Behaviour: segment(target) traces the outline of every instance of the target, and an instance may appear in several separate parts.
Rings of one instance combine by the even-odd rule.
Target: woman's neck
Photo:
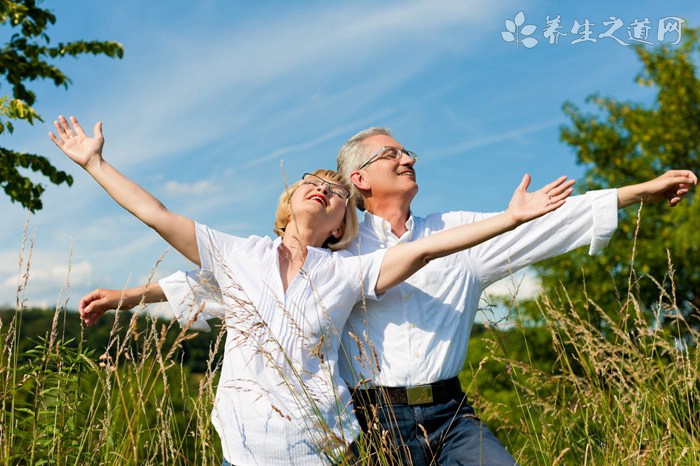
[[[316,242],[304,235],[298,233],[292,230],[288,226],[282,238],[282,242],[278,248],[279,266],[280,276],[285,294],[289,286],[294,278],[302,268],[305,262],[309,246],[316,246]]]
[[[302,225],[294,221],[290,221],[286,228],[282,238],[283,244],[291,251],[305,257],[308,247],[322,247],[328,238],[328,232],[322,232],[309,226]]]

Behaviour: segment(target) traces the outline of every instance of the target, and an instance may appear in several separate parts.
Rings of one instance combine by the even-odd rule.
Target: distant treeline
[[[86,351],[93,350],[97,358],[109,349],[111,353],[117,350],[115,342],[124,342],[126,333],[130,330],[133,315],[130,311],[110,312],[106,314],[93,327],[87,327],[82,324],[76,311],[59,311],[58,316],[54,310],[38,309],[27,309],[19,313],[13,309],[0,309],[0,333],[6,334],[14,319],[20,335],[17,341],[20,362],[27,357],[27,351],[35,347],[43,340],[49,339],[55,317],[56,319],[56,335],[65,342],[72,340],[71,345],[76,347],[81,343]],[[213,330],[209,332],[188,331],[188,338],[181,343],[173,359],[179,362],[192,373],[204,373],[210,361],[210,352],[221,328],[221,321],[208,321]],[[166,332],[161,351],[165,354],[169,351],[181,330],[179,323],[157,318],[156,323],[160,338],[160,332]],[[152,323],[154,319],[140,314],[135,320],[133,330],[140,336],[129,340],[129,345],[136,346],[145,339],[145,333],[153,329]],[[215,365],[223,353],[223,344],[214,357]],[[110,347],[110,338],[113,342]]]

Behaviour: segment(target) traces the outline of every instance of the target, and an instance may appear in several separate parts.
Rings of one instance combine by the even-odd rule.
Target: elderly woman
[[[432,259],[463,250],[562,206],[574,183],[562,177],[535,193],[526,193],[530,178],[525,176],[504,213],[486,220],[448,230],[420,240],[356,257],[342,250],[358,232],[355,208],[348,184],[335,172],[321,169],[305,176],[282,193],[276,216],[276,239],[254,236],[242,238],[218,232],[166,209],[158,200],[113,168],[102,158],[103,140],[100,123],[95,124],[94,137],[87,136],[75,119],[58,118],[52,140],[66,155],[85,169],[120,205],[155,230],[178,251],[201,268],[197,275],[176,275],[174,289],[186,289],[193,284],[204,283],[205,298],[196,299],[188,293],[168,296],[182,322],[207,316],[187,311],[200,299],[222,312],[227,334],[223,365],[212,417],[223,446],[224,464],[251,465],[320,465],[338,462],[359,434],[359,426],[352,412],[350,393],[337,372],[339,335],[353,305],[363,298],[372,299],[409,277]],[[89,325],[106,310],[115,306],[123,292],[114,290],[97,290],[80,300],[80,313]],[[163,300],[164,292],[160,286],[126,289],[126,308],[138,302],[143,294],[148,302]]]

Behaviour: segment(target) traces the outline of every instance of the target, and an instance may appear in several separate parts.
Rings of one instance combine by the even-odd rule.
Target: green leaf
[[[0,74],[10,86],[11,96],[0,96],[0,133],[13,133],[14,127],[12,121],[19,120],[31,125],[43,119],[33,107],[37,96],[27,85],[37,80],[49,80],[57,86],[68,88],[72,81],[53,62],[65,56],[77,57],[86,54],[123,58],[123,45],[117,42],[107,41],[77,40],[50,46],[49,27],[56,23],[56,17],[50,10],[39,7],[41,3],[34,0],[14,1],[3,0],[0,4],[0,23],[11,29],[12,33],[0,49]],[[37,155],[15,153],[7,149],[0,149],[0,185],[13,202],[20,202],[24,207],[33,212],[42,209],[41,197],[45,187],[16,171],[19,166],[46,176],[51,183],[72,185],[72,178],[67,174],[58,170],[46,159]]]

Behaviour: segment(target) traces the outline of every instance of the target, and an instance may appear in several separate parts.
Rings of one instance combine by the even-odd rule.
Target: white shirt
[[[218,232],[198,224],[196,230],[203,273],[178,273],[159,282],[182,325],[194,321],[193,328],[209,328],[203,320],[217,314],[225,319],[227,335],[223,362],[212,419],[221,439],[224,457],[235,465],[326,465],[328,461],[323,454],[341,452],[359,435],[359,426],[353,414],[350,394],[337,369],[340,340],[339,330],[343,327],[353,305],[364,296],[374,297],[374,290],[384,252],[363,256],[355,256],[346,251],[334,252],[319,248],[309,248],[304,265],[284,292],[279,269],[278,248],[282,240],[259,237],[240,238]]]
[[[340,373],[352,388],[364,379],[377,385],[395,387],[411,386],[435,382],[457,376],[463,367],[467,352],[468,341],[482,292],[487,286],[521,268],[541,260],[590,244],[590,254],[595,253],[606,245],[617,227],[617,190],[602,190],[568,198],[564,207],[472,248],[431,262],[403,283],[387,291],[380,302],[371,301],[355,306],[347,322],[342,340],[347,356],[340,359]],[[451,227],[480,220],[495,215],[471,212],[434,213],[424,218],[411,216],[406,224],[408,231],[399,239],[392,233],[390,222],[366,212],[359,233],[350,249],[355,253],[366,253],[387,248],[401,242],[414,241]]]

